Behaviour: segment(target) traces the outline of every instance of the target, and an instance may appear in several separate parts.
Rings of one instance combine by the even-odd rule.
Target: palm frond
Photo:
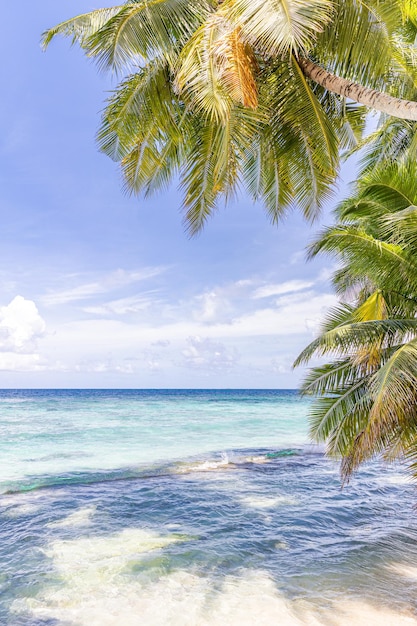
[[[372,172],[375,168],[388,165],[393,163],[397,163],[407,155],[413,158],[417,158],[417,122],[408,121],[395,118],[387,118],[379,127],[379,128],[359,144],[359,148],[363,148],[363,155],[360,161],[361,172],[365,173]]]
[[[187,0],[142,0],[137,2],[131,2],[117,8],[97,11],[63,23],[47,32],[44,37],[44,46],[48,44],[55,35],[59,34],[72,37],[85,50],[87,55],[94,58],[101,68],[121,71],[126,68],[131,69],[143,60],[149,60],[162,55],[174,64],[179,50],[188,40],[192,34],[212,10],[213,4],[208,0],[191,1]]]
[[[274,159],[268,169],[270,173],[268,189],[275,192],[266,203],[267,208],[273,221],[278,220],[283,208],[281,203],[270,201],[277,198],[280,187],[285,189],[285,194],[291,195],[291,201],[300,208],[307,219],[315,219],[324,201],[330,196],[337,173],[338,135],[332,117],[327,117],[319,100],[294,59],[292,59],[291,72],[288,71],[288,64],[278,61],[262,69],[259,81],[262,86],[259,96],[269,116],[268,124],[260,128],[260,138],[261,150],[269,154]]]
[[[309,256],[313,257],[320,252],[326,252],[336,256],[349,266],[349,271],[352,277],[366,277],[377,286],[384,284],[386,289],[403,290],[417,289],[416,262],[401,246],[386,242],[376,238],[359,228],[341,226],[324,230],[320,237],[309,249]]]
[[[411,205],[405,209],[392,213],[387,214],[381,217],[380,222],[381,224],[380,229],[382,237],[395,244],[400,245],[410,254],[415,254],[417,250],[417,206]]]
[[[398,348],[387,362],[374,374],[370,383],[370,392],[373,402],[362,446],[358,446],[358,457],[363,454],[362,447],[370,447],[374,441],[380,437],[380,433],[390,429],[392,425],[396,425],[403,420],[416,405],[417,395],[417,339],[413,338]]]
[[[367,298],[352,314],[353,319],[359,322],[387,319],[387,304],[385,298],[380,290],[377,290]]]
[[[387,3],[382,3],[367,1],[347,2],[343,0],[338,0],[335,4],[334,13],[332,19],[318,38],[315,53],[320,62],[331,72],[375,89],[380,89],[386,82],[392,52],[388,26],[391,32],[395,22],[397,27],[401,14],[395,2],[389,3],[392,9],[381,11]]]
[[[303,350],[294,363],[294,367],[307,363],[313,356],[323,356],[327,354],[332,354],[337,358],[345,356],[354,356],[359,350],[368,349],[375,345],[379,345],[383,342],[385,347],[404,341],[417,334],[417,319],[398,319],[386,319],[342,324],[322,334],[314,340]]]
[[[144,136],[148,131],[150,126],[157,124],[164,133],[176,133],[177,125],[178,106],[176,106],[169,80],[169,66],[165,60],[157,59],[149,63],[134,74],[127,77],[118,87],[109,99],[107,106],[102,115],[102,123],[97,136],[99,147],[102,151],[116,161],[121,161],[139,140],[140,132]]]
[[[234,103],[240,104],[256,109],[258,102],[255,74],[256,63],[254,55],[250,47],[242,40],[239,29],[218,12],[208,17],[203,25],[197,30],[184,47],[178,62],[178,68],[175,81],[176,87],[181,95],[190,102],[194,109],[214,120],[225,121],[230,114]]]
[[[277,149],[270,126],[262,126],[262,132],[256,134],[253,143],[243,156],[242,165],[242,177],[246,184],[248,191],[255,201],[260,200],[262,201],[273,224],[277,223],[287,207],[292,205],[295,194],[288,169],[288,162]]]
[[[417,375],[417,340],[413,339],[398,348],[391,357],[373,376],[370,382],[369,391],[372,402],[368,412],[367,422],[351,444],[351,448],[343,460],[341,469],[344,480],[348,480],[351,475],[361,463],[379,454],[383,454],[388,458],[392,458],[406,451],[413,444],[409,434],[415,433],[417,397],[416,389]]]
[[[333,3],[329,0],[224,0],[224,6],[228,16],[233,22],[241,28],[249,43],[268,57],[280,57],[310,50],[318,35],[332,18],[333,10]]]
[[[71,38],[73,44],[77,43],[82,47],[86,46],[88,41],[91,36],[102,28],[109,20],[120,12],[125,7],[122,5],[109,8],[100,9],[84,14],[75,17],[67,20],[44,32],[42,36],[42,45],[45,50],[55,36],[60,35]]]
[[[239,182],[239,164],[245,153],[249,150],[255,129],[259,122],[258,112],[242,107],[234,107],[232,114],[225,123],[217,123],[207,120],[194,120],[193,127],[193,136],[185,157],[185,163],[181,170],[181,188],[184,193],[185,223],[190,234],[196,234],[216,208],[220,198],[224,199],[236,192]]]
[[[304,395],[309,395],[324,396],[341,387],[345,388],[357,379],[357,368],[352,368],[352,363],[350,358],[345,358],[311,368],[304,379],[300,388],[300,392]]]
[[[363,377],[344,387],[339,386],[337,392],[330,396],[318,398],[314,403],[309,415],[310,421],[310,435],[316,442],[326,442],[327,453],[333,456],[341,457],[347,454],[351,446],[352,441],[365,425],[370,405],[370,401],[367,391],[367,377]]]

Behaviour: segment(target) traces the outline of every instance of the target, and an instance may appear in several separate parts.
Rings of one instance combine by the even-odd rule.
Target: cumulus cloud
[[[195,336],[187,338],[187,348],[182,351],[182,362],[183,366],[195,369],[220,370],[229,370],[235,366],[239,358],[239,355],[236,349],[228,349],[224,344],[212,340],[208,338],[202,338],[199,336]]]
[[[39,314],[38,310],[34,302],[26,299],[19,295],[14,298],[7,306],[0,307],[0,352],[30,353],[34,351],[37,339],[44,335],[46,327],[45,322]]]
[[[222,284],[195,296],[191,301],[192,309],[192,317],[198,323],[209,325],[224,323],[229,324],[240,311],[246,310],[250,301],[249,295],[254,286],[258,282],[251,279],[243,279],[236,281]]]
[[[161,360],[159,354],[156,353],[151,351],[145,351],[144,354],[144,365],[149,371],[156,372],[160,370],[161,368]]]
[[[37,371],[45,368],[37,351],[37,340],[45,335],[46,326],[44,321],[40,315],[34,302],[17,295],[8,305],[0,307],[0,370],[15,371]]]
[[[199,306],[194,312],[194,318],[204,323],[212,323],[216,322],[220,319],[226,319],[230,314],[232,310],[230,301],[220,290],[207,292],[196,297],[196,300]]]

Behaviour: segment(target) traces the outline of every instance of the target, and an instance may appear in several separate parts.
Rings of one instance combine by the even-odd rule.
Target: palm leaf
[[[417,290],[416,264],[413,258],[405,252],[401,246],[389,243],[373,237],[360,229],[352,227],[337,227],[324,230],[319,240],[309,247],[309,257],[314,256],[320,252],[325,251],[342,259],[344,263],[349,264],[349,271],[352,276],[361,277],[365,276],[376,285],[384,284],[386,288],[406,292],[413,288]]]
[[[224,4],[228,17],[241,28],[246,38],[255,48],[268,57],[274,57],[289,56],[292,52],[296,54],[310,49],[321,31],[330,20],[333,12],[333,3],[329,0],[225,0]]]
[[[232,114],[225,123],[219,123],[203,120],[193,121],[193,137],[188,139],[188,150],[185,157],[185,164],[181,170],[181,188],[184,193],[185,222],[191,235],[198,233],[208,218],[217,207],[220,198],[225,198],[234,193],[239,182],[239,164],[244,155],[249,149],[254,133],[259,121],[258,112],[241,107],[234,107]]]
[[[249,46],[242,41],[239,30],[220,14],[214,13],[205,22],[194,34],[184,48],[179,59],[175,83],[176,87],[183,97],[191,102],[193,108],[216,121],[225,121],[230,114],[234,103],[240,104],[255,109],[258,103],[255,75],[255,58]]]
[[[54,37],[58,35],[69,37],[72,39],[72,43],[79,43],[80,47],[85,47],[90,37],[104,26],[111,18],[119,13],[124,8],[123,5],[114,7],[96,10],[89,13],[83,14],[67,20],[44,32],[42,38],[42,45],[45,50]]]
[[[350,448],[352,440],[366,423],[370,403],[367,391],[367,378],[363,377],[344,387],[339,387],[337,391],[330,396],[317,399],[309,413],[310,429],[310,435],[316,442],[326,442],[328,454],[339,457],[346,455]]]
[[[322,334],[314,340],[303,350],[294,363],[294,368],[307,362],[314,356],[322,356],[330,353],[337,357],[344,356],[353,356],[359,351],[384,342],[384,347],[395,344],[408,339],[412,336],[417,334],[417,319],[402,319],[388,319],[349,323],[342,324]]]
[[[332,20],[318,37],[315,53],[317,59],[330,71],[343,77],[375,89],[381,89],[386,84],[387,72],[392,54],[390,35],[401,19],[401,13],[396,2],[386,3],[368,1],[347,2],[343,0],[338,0],[335,4]]]
[[[187,0],[142,0],[138,2],[131,2],[117,8],[98,11],[65,22],[47,32],[44,37],[45,47],[57,33],[71,37],[80,44],[87,54],[95,59],[101,68],[106,69],[111,68],[118,71],[135,66],[143,59],[150,60],[156,56],[162,55],[174,64],[180,46],[185,44],[194,31],[208,15],[213,6],[210,0],[191,1]]]

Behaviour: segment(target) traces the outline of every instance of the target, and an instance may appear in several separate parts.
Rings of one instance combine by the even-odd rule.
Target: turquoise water
[[[336,464],[323,456],[321,449],[308,443],[306,418],[309,402],[291,391],[0,391],[0,625],[15,626],[263,625],[417,625],[417,550],[416,491],[399,467],[374,463],[366,466],[342,492]]]

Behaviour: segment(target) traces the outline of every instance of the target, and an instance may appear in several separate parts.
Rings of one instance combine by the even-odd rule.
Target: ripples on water
[[[417,625],[417,525],[415,518],[416,491],[397,467],[370,464],[342,492],[337,466],[309,447],[297,446],[290,448],[251,447],[195,455],[176,460],[110,470],[82,470],[22,478],[8,483],[14,490],[0,498],[0,581],[1,593],[0,624],[10,626],[135,626],[150,625],[201,626],[277,624],[281,626],[350,625],[406,626]]]

